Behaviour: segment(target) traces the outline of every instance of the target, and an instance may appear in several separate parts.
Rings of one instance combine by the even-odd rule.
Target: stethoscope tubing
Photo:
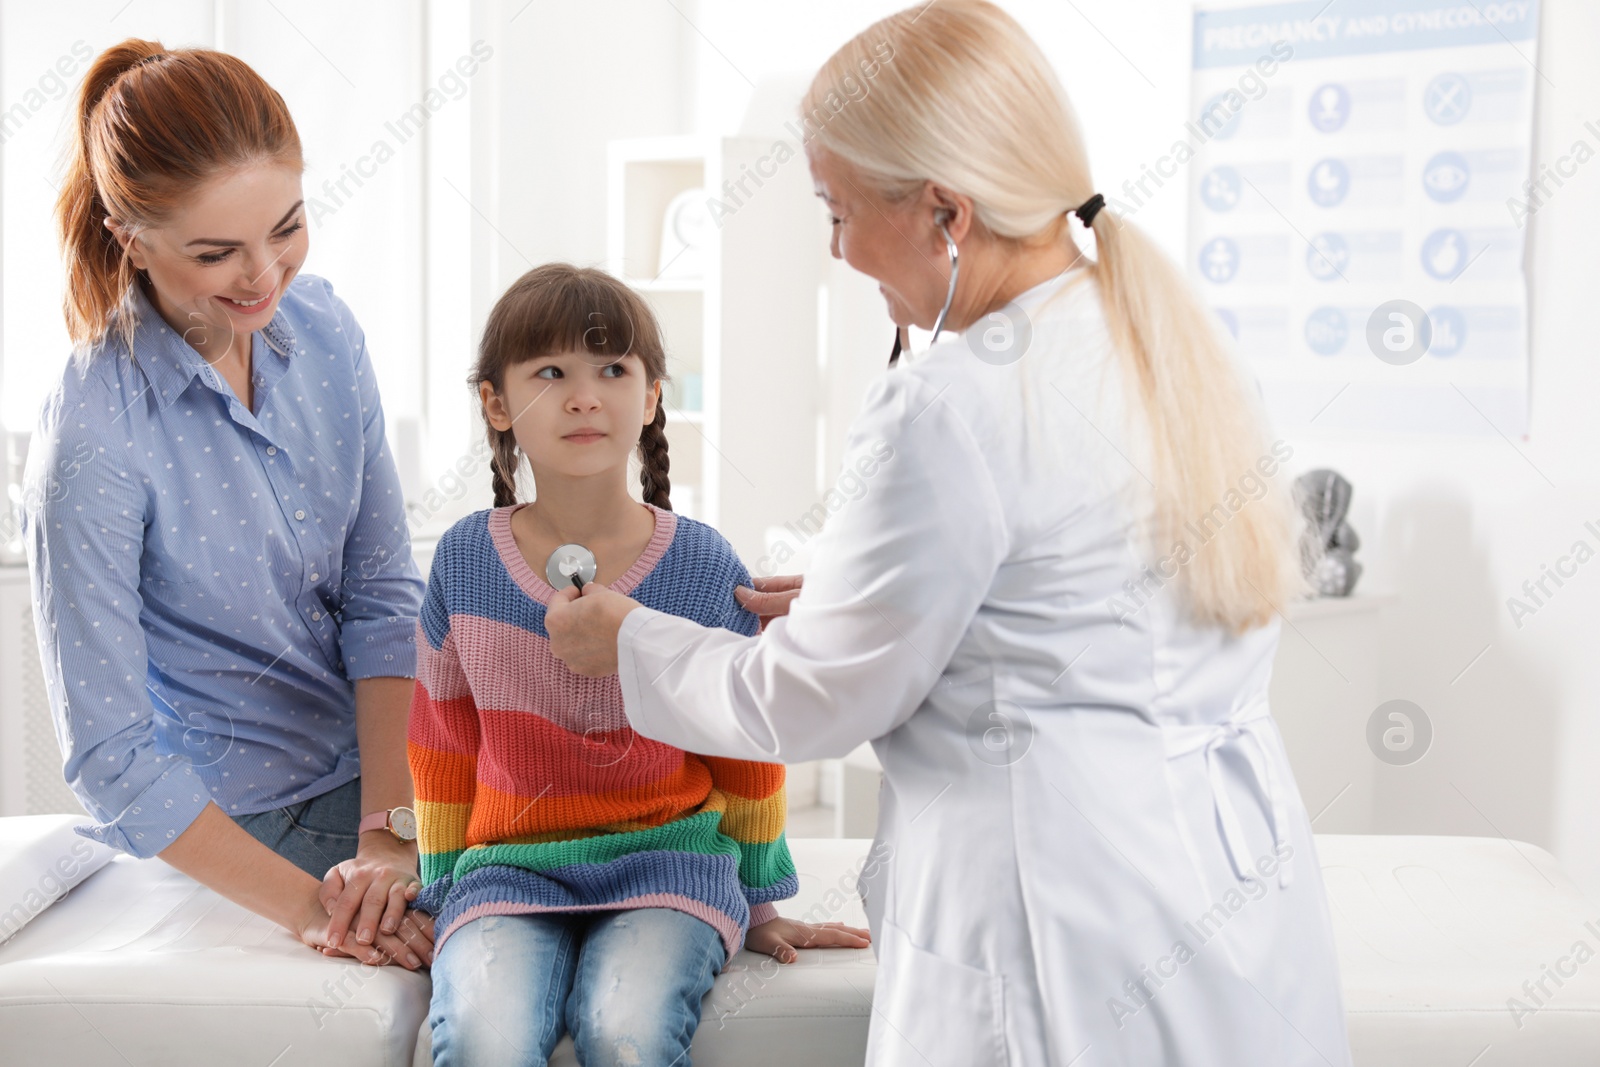
[[[944,223],[938,223],[939,227],[945,238],[950,262],[950,274],[946,298],[933,326],[931,343],[937,341],[953,303],[959,271],[958,248]],[[909,351],[909,335],[903,337],[903,329],[897,326],[888,366],[892,369],[897,363],[902,351]]]

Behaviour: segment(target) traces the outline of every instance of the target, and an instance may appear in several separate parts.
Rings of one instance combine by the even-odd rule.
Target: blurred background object
[[[1336,471],[1321,469],[1308,472],[1296,479],[1294,489],[1296,497],[1306,517],[1305,550],[1306,573],[1320,597],[1349,596],[1362,572],[1362,565],[1352,557],[1360,545],[1358,536],[1347,520],[1353,491],[1351,484]]]

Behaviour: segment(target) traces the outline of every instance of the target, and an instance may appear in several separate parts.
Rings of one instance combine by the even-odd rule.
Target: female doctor
[[[821,68],[804,101],[811,173],[834,218],[832,253],[879,281],[895,324],[946,329],[928,351],[876,380],[849,435],[847,461],[877,460],[865,493],[829,519],[799,594],[745,595],[771,622],[753,639],[653,611],[595,583],[567,592],[547,616],[554,654],[585,675],[619,673],[630,724],[646,736],[704,754],[787,762],[842,756],[869,738],[885,770],[874,862],[860,885],[879,961],[868,1052],[870,1065],[1342,1065],[1350,1063],[1330,919],[1310,825],[1266,700],[1281,608],[1300,588],[1292,505],[1251,391],[1175,268],[1133,227],[1099,210],[1075,117],[1045,57],[1013,18],[981,0],[950,0],[889,16],[846,44]],[[1098,255],[1085,259],[1068,230],[1071,212],[1092,229]]]

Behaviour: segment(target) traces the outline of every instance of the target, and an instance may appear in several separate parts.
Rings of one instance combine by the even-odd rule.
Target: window
[[[0,7],[0,424],[10,431],[32,431],[43,398],[60,374],[70,350],[60,311],[62,279],[52,215],[75,95],[96,54],[129,36],[159,40],[169,47],[218,47],[248,61],[285,99],[297,123],[306,165],[303,184],[312,249],[302,271],[327,277],[363,325],[382,390],[390,432],[408,490],[420,482],[428,338],[438,336],[440,308],[429,308],[429,168],[440,144],[459,143],[475,68],[462,12],[416,0],[386,4],[380,19],[365,5],[289,0],[266,4],[204,0],[139,0],[132,4],[6,4]],[[433,254],[465,255],[448,246],[449,236],[433,233]]]

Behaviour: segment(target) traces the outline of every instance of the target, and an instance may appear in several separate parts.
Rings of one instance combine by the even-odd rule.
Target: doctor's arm
[[[991,586],[1008,546],[1000,499],[977,439],[955,407],[917,377],[893,374],[876,381],[850,434],[845,462],[860,475],[861,492],[831,516],[819,537],[803,589],[786,616],[774,619],[759,637],[748,638],[638,606],[623,616],[615,644],[628,719],[641,734],[691,751],[754,760],[790,763],[844,755],[864,741],[884,735],[908,719],[935,685]]]

